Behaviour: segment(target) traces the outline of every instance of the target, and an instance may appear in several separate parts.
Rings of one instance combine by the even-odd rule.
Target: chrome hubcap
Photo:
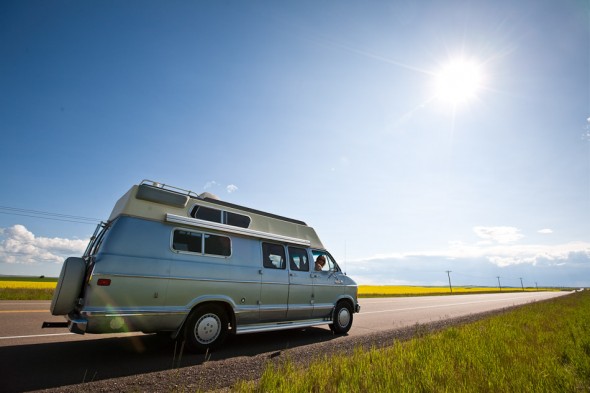
[[[199,318],[195,326],[194,334],[197,341],[202,344],[208,344],[214,341],[219,336],[221,329],[221,322],[218,316],[214,314],[205,314]]]
[[[346,327],[350,322],[350,313],[348,309],[347,308],[343,308],[339,311],[338,316],[338,322],[339,326],[344,327]]]

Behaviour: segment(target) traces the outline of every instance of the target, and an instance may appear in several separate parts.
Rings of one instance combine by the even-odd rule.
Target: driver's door
[[[343,275],[339,267],[331,255],[325,251],[312,250],[314,261],[320,256],[324,256],[327,262],[320,271],[313,271],[313,295],[314,301],[313,318],[319,318],[330,317],[332,310],[340,296],[345,293],[346,288],[344,284]]]

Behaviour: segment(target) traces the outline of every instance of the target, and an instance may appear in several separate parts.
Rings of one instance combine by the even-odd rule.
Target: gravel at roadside
[[[502,313],[511,308],[433,322],[369,334],[358,337],[348,337],[344,336],[325,342],[273,352],[262,353],[255,356],[242,356],[216,361],[209,361],[199,365],[114,379],[109,379],[45,390],[41,392],[59,392],[72,393],[81,391],[90,392],[160,392],[183,391],[229,391],[236,382],[244,380],[255,380],[259,378],[269,363],[278,364],[286,360],[299,365],[309,364],[315,358],[336,353],[351,354],[355,348],[361,347],[367,349],[373,347],[379,348],[391,345],[394,341],[407,340],[425,334],[441,330],[448,327],[468,323]]]

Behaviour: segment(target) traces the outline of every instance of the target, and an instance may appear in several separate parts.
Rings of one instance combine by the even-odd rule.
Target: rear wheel
[[[217,305],[205,305],[197,308],[192,312],[187,321],[185,329],[185,337],[188,348],[194,352],[201,353],[218,348],[224,341],[228,332],[228,317],[224,309]]]
[[[347,333],[350,329],[352,325],[353,319],[353,314],[352,309],[348,303],[344,302],[339,302],[336,306],[333,316],[333,322],[330,326],[331,330],[336,334],[343,334]]]

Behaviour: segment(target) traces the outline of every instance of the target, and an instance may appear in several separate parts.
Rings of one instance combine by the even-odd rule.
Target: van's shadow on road
[[[2,392],[19,392],[50,388],[79,383],[166,370],[178,367],[179,355],[181,345],[164,336],[152,335],[143,335],[119,338],[101,338],[97,334],[95,340],[0,347],[0,370],[2,370]],[[207,355],[210,361],[220,360],[241,356],[254,356],[262,353],[287,349],[330,340],[336,337],[328,328],[309,328],[302,330],[289,330],[229,337],[222,348]],[[188,353],[186,349],[180,358],[180,367],[203,364],[207,360],[205,356]]]

